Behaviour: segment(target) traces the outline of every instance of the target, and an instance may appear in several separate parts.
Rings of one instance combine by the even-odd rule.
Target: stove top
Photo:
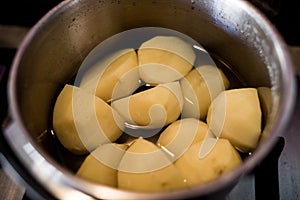
[[[241,180],[229,194],[225,199],[230,200],[240,199],[247,200],[257,200],[264,199],[265,195],[268,195],[269,199],[295,200],[300,199],[300,123],[298,123],[300,116],[300,23],[300,14],[296,10],[295,1],[291,0],[285,0],[284,2],[280,0],[249,0],[263,12],[280,32],[289,46],[296,65],[298,88],[297,102],[290,125],[283,137],[278,138],[278,142],[268,157],[251,173],[242,178]],[[6,86],[10,66],[19,44],[26,33],[45,13],[61,1],[59,0],[29,0],[25,1],[17,0],[13,0],[6,3],[0,2],[0,101],[0,123],[2,124],[5,119],[7,111]],[[0,199],[29,199],[29,191],[17,182],[13,181],[3,170],[4,166],[0,170]],[[19,13],[14,16],[10,13]]]

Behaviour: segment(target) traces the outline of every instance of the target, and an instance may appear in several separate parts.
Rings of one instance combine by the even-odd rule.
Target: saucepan
[[[295,77],[292,62],[286,45],[283,39],[276,29],[260,11],[247,1],[238,0],[67,0],[62,2],[51,10],[31,29],[22,42],[17,52],[10,72],[8,89],[9,119],[4,128],[4,137],[23,168],[27,170],[32,178],[54,197],[60,199],[87,199],[91,198],[108,199],[141,199],[218,198],[226,195],[243,176],[251,172],[263,159],[267,157],[279,137],[285,133],[292,115],[295,98]],[[53,107],[59,94],[65,85],[73,82],[84,60],[89,56],[91,51],[108,38],[132,30],[146,30],[136,37],[129,40],[133,42],[138,41],[142,35],[153,35],[158,30],[170,30],[188,37],[197,42],[204,52],[210,54],[217,66],[221,66],[225,74],[229,74],[230,80],[235,86],[240,85],[255,88],[267,88],[268,96],[263,106],[262,134],[256,149],[244,158],[240,166],[212,181],[187,188],[161,192],[143,192],[132,190],[121,189],[91,182],[75,175],[76,172],[86,155],[74,155],[62,146],[52,128]]]

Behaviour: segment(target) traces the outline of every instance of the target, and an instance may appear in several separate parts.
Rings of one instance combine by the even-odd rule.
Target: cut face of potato
[[[112,143],[108,143],[100,146],[89,154],[84,161],[77,172],[76,175],[85,179],[93,182],[110,186],[117,187],[117,173],[118,173],[117,169],[120,161],[125,152],[129,145]]]
[[[140,47],[138,51],[139,69],[139,73],[142,80],[147,83],[154,84],[159,84],[176,81],[180,79],[188,73],[192,69],[196,56],[192,47],[192,45],[181,39],[177,37],[173,36],[157,36],[143,43]]]
[[[174,161],[183,154],[189,147],[191,145],[199,142],[206,138],[215,137],[208,128],[207,124],[199,120],[192,118],[186,118],[184,119],[178,120],[169,125],[161,134],[158,140],[157,139],[157,144],[164,150],[171,155]]]
[[[138,64],[137,55],[134,49],[124,49],[109,55],[92,66],[84,75],[80,83],[80,87],[94,94],[105,101],[109,101],[113,99],[121,98],[129,95],[133,93],[139,86],[139,79]]]
[[[182,188],[186,187],[186,185],[178,170],[177,170],[164,152],[158,147],[154,144],[144,139],[139,138],[128,148],[123,157],[119,165],[118,178],[118,184],[119,188],[130,190],[140,191],[147,192],[153,192],[168,191]]]
[[[208,109],[213,99],[221,92],[229,88],[229,81],[225,75],[220,69],[215,66],[205,65],[206,66],[201,66],[194,69],[185,76],[180,82],[184,98],[184,104],[182,114],[183,117],[191,117],[204,120],[207,115]]]
[[[239,154],[235,148],[231,144],[227,139],[221,139],[209,138],[201,142],[194,144],[186,151],[184,155],[177,160],[174,164],[175,166],[180,172],[186,181],[189,186],[193,186],[209,182],[218,178],[222,175],[234,169],[239,166],[242,162]],[[205,157],[200,157],[199,155],[203,149],[207,152]],[[201,146],[203,145],[210,147],[208,150],[201,148],[207,148]]]
[[[209,109],[207,117],[207,122],[210,128],[214,134],[218,137],[225,138],[229,140],[236,148],[243,152],[249,152],[255,149],[261,134],[261,126],[262,114],[260,106],[260,102],[258,96],[257,90],[254,88],[243,88],[237,89],[229,90],[222,92],[212,103]]]
[[[112,142],[121,136],[124,125],[124,121],[109,105],[99,98],[75,86],[65,85],[58,97],[55,104],[53,116],[53,124],[54,130],[59,140],[64,147],[76,154],[84,154],[95,149],[95,148],[101,144]]]
[[[159,128],[172,122],[176,120],[179,116],[181,112],[183,101],[180,86],[178,82],[170,82],[172,83],[162,84],[155,87],[142,92],[137,93],[128,97],[118,100],[112,102],[112,106],[129,124],[133,124],[141,126],[146,126],[152,128]]]

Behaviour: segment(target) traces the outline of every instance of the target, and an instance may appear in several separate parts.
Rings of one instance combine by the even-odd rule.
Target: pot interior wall
[[[273,87],[281,81],[276,77],[281,75],[277,53],[271,39],[263,31],[259,23],[245,7],[237,5],[232,7],[232,1],[227,0],[183,1],[166,0],[160,1],[137,0],[117,1],[101,1],[91,0],[89,1],[71,1],[43,19],[27,39],[27,45],[20,57],[17,75],[17,85],[16,89],[20,113],[26,127],[33,138],[53,157],[51,145],[47,136],[54,102],[62,87],[74,77],[82,61],[95,46],[108,37],[123,31],[134,28],[151,26],[169,28],[183,33],[193,38],[206,48],[212,55],[228,64],[238,76],[245,81],[248,86],[257,87],[262,86]]]

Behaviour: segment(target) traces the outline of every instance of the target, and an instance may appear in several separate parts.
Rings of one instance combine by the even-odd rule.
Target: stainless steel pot
[[[248,2],[240,0],[193,0],[189,1],[177,0],[162,0],[158,1],[142,0],[66,0],[53,9],[34,26],[23,41],[14,60],[9,79],[8,95],[11,121],[4,131],[4,135],[14,153],[20,160],[23,167],[28,170],[33,178],[55,197],[60,199],[85,198],[94,197],[104,199],[155,199],[202,197],[209,197],[221,195],[235,184],[244,175],[250,172],[268,154],[280,135],[284,133],[292,114],[295,98],[295,80],[293,66],[285,44],[283,40],[276,30],[264,16]],[[169,28],[183,33],[195,39],[217,58],[231,67],[236,74],[243,79],[248,86],[255,87],[266,86],[272,89],[271,111],[265,121],[264,136],[260,144],[254,153],[244,161],[243,165],[235,170],[210,183],[189,189],[163,193],[141,193],[121,190],[93,184],[76,177],[73,172],[61,163],[56,155],[54,141],[49,130],[53,103],[60,90],[76,73],[81,63],[90,51],[103,40],[117,33],[134,28],[151,26]],[[66,152],[65,157],[72,159]]]

